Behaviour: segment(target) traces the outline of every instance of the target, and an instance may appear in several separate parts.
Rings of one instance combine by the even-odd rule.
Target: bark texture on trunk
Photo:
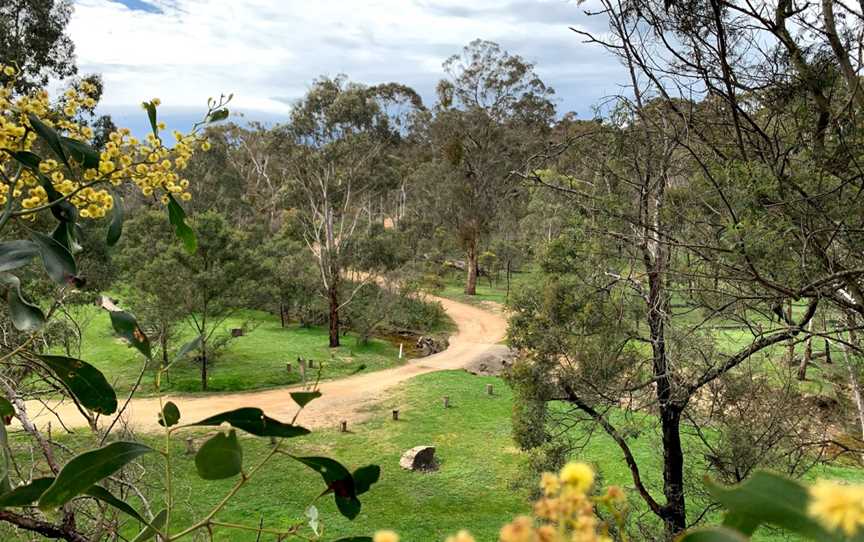
[[[328,289],[329,311],[329,347],[340,347],[339,326],[339,304],[338,286],[334,283]]]
[[[467,295],[476,295],[477,272],[478,266],[477,243],[473,238],[467,245],[467,279],[464,293]]]

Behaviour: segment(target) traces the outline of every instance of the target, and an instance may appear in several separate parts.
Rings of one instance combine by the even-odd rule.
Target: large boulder
[[[435,459],[435,447],[431,446],[416,446],[403,453],[400,460],[400,466],[405,469],[415,471],[420,471],[427,472],[437,470],[438,465]]]
[[[430,336],[422,336],[417,339],[416,347],[422,357],[425,357],[446,350],[449,345],[449,341],[445,338],[438,338]]]

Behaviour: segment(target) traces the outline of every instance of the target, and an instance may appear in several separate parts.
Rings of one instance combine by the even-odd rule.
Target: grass
[[[490,281],[488,277],[477,277],[476,294],[472,296],[464,293],[466,277],[464,273],[449,272],[443,277],[444,288],[436,293],[440,296],[462,302],[482,305],[483,302],[493,302],[502,305],[506,305],[508,301],[508,294],[505,274],[501,273],[497,280]],[[538,278],[532,267],[526,267],[523,271],[511,272],[510,291],[510,297],[524,285]]]
[[[286,442],[289,450],[294,454],[331,456],[351,469],[372,463],[382,466],[382,479],[362,498],[363,510],[353,523],[340,517],[330,496],[317,501],[325,531],[324,540],[335,540],[348,535],[367,535],[384,528],[398,530],[404,542],[435,542],[466,527],[482,542],[495,541],[500,526],[519,514],[530,513],[529,492],[524,481],[527,456],[514,447],[510,434],[511,393],[499,378],[476,376],[458,370],[421,375],[407,382],[386,399],[370,408],[370,421],[350,428],[351,432],[322,431]],[[217,521],[256,526],[262,517],[266,528],[282,528],[303,517],[303,511],[324,488],[319,476],[286,457],[277,456],[269,466],[256,475],[216,517]],[[196,475],[193,457],[183,454],[183,435],[173,440],[175,500],[177,504],[172,521],[174,532],[206,514],[228,491],[237,479],[204,482]],[[577,457],[596,465],[602,485],[618,484],[628,490],[635,517],[645,510],[632,488],[632,480],[617,446],[601,432],[596,432]],[[656,439],[649,429],[640,436],[628,439],[649,488],[656,495],[661,470]],[[441,470],[426,474],[407,472],[397,465],[402,452],[416,445],[435,445]],[[151,506],[159,510],[163,465],[157,454],[144,455],[141,485],[151,497]],[[267,440],[242,437],[244,469],[250,469],[270,450]],[[823,476],[864,482],[864,470],[835,465],[815,469],[808,477]],[[254,533],[219,527],[214,532],[213,541],[254,541]],[[697,453],[687,454],[688,475],[697,479],[702,474]],[[15,435],[11,440],[15,453],[30,458],[27,439]],[[753,540],[768,542],[787,540],[778,534],[764,533]],[[646,430],[649,418],[631,415],[628,422]],[[162,449],[164,440],[155,437],[143,437],[151,446]],[[390,409],[400,408],[400,422],[390,420]],[[442,409],[441,396],[450,395],[451,409]],[[127,524],[124,535],[134,535],[138,525]],[[494,384],[494,396],[485,395],[486,384]],[[693,498],[689,502],[691,515],[696,509]],[[578,427],[572,436],[585,436]],[[77,437],[59,437],[67,443]],[[133,498],[129,503],[141,507]]]
[[[343,338],[341,347],[332,349],[328,347],[327,329],[323,327],[304,328],[297,325],[291,325],[283,329],[277,317],[261,311],[239,311],[223,323],[217,336],[230,334],[230,328],[239,328],[247,321],[251,327],[246,335],[231,340],[215,361],[208,365],[208,390],[214,392],[226,392],[270,388],[298,383],[300,379],[296,364],[290,374],[286,368],[286,362],[294,362],[299,357],[324,363],[323,375],[327,378],[337,378],[358,372],[384,369],[398,364],[398,345],[374,338],[364,345],[359,344],[351,334]],[[142,371],[143,357],[114,335],[107,312],[90,306],[76,308],[78,320],[82,322],[83,339],[80,358],[99,368],[120,393],[128,391]],[[171,370],[168,383],[162,382],[166,391],[192,393],[201,391],[200,366],[189,358],[178,362]],[[154,391],[153,372],[149,370],[142,382],[141,393],[146,394]],[[194,336],[190,327],[182,330],[182,338],[174,343],[175,350]]]

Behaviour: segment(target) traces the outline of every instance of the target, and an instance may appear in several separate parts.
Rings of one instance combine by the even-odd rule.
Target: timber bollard
[[[196,453],[194,439],[191,437],[187,437],[185,443],[186,441],[186,449],[185,451],[187,455],[192,455]]]
[[[399,411],[398,409],[394,409],[393,411],[392,409],[392,420],[394,421],[398,421],[399,419]]]
[[[444,396],[443,399],[443,407],[446,408],[444,409],[449,408],[449,404],[450,398],[449,396]]]
[[[493,392],[493,385],[491,384],[487,384],[486,386],[486,390],[487,394],[491,396],[491,395],[495,394]]]
[[[270,439],[270,444],[275,447],[277,444],[277,438],[274,436],[270,436],[269,441]]]
[[[289,373],[293,372],[292,371],[292,363],[290,362],[286,362],[286,371]]]
[[[347,431],[348,433],[347,425],[347,421],[344,420],[340,422],[340,432],[346,433]]]

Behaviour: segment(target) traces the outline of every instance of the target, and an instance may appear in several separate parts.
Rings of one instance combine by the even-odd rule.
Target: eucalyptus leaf
[[[236,428],[256,436],[291,438],[308,434],[310,431],[302,427],[284,423],[266,416],[260,408],[254,407],[245,407],[215,415],[195,423],[189,424],[191,426],[219,426],[226,422]]]
[[[0,280],[7,288],[7,304],[9,308],[11,320],[15,328],[23,332],[29,332],[37,330],[45,323],[46,319],[41,309],[25,300],[21,292],[20,281],[16,276],[5,273],[0,273]]]
[[[296,404],[302,408],[306,406],[310,402],[315,399],[321,397],[321,391],[314,391],[292,392],[291,391],[290,395],[292,399]]]
[[[37,245],[31,241],[25,240],[17,240],[0,243],[0,272],[16,269],[28,264],[35,256],[39,255],[39,249]]]
[[[55,480],[53,477],[46,477],[32,480],[29,484],[15,488],[11,491],[0,496],[0,508],[28,506],[36,502],[39,498]]]
[[[113,196],[113,203],[111,219],[106,237],[106,244],[110,247],[115,246],[121,237],[122,233],[125,216],[124,213],[124,203],[123,199],[120,195],[115,193]]]
[[[170,427],[176,425],[181,417],[179,409],[174,402],[168,401],[164,405],[158,421],[159,425]]]
[[[191,227],[186,224],[186,214],[182,207],[170,193],[168,206],[169,218],[170,223],[174,226],[177,237],[182,241],[185,248],[188,253],[193,254],[197,251],[197,239],[195,234]]]
[[[112,327],[119,336],[126,340],[128,344],[136,349],[149,359],[152,355],[150,341],[139,325],[136,318],[130,313],[123,311],[109,311]]]
[[[31,237],[37,246],[42,257],[44,268],[51,279],[55,282],[62,285],[70,284],[77,285],[78,281],[77,274],[77,267],[70,250],[53,238],[38,232],[34,232]]]
[[[232,477],[240,473],[242,469],[242,450],[237,439],[236,432],[232,429],[227,436],[223,433],[219,432],[205,442],[195,456],[195,463],[198,474],[203,480],[218,480]]]
[[[81,360],[64,356],[44,355],[38,356],[53,373],[59,378],[81,405],[90,410],[105,415],[113,414],[117,408],[117,400],[115,391],[101,372],[93,366]]]
[[[43,122],[33,113],[28,113],[28,119],[31,126],[36,133],[52,150],[68,169],[69,167],[67,157],[61,142],[61,138],[54,129]]]
[[[60,137],[60,143],[67,152],[68,156],[75,160],[78,164],[87,169],[98,169],[100,162],[100,153],[87,143],[67,137]]]
[[[140,456],[153,451],[149,446],[133,442],[118,441],[107,445],[101,448],[85,452],[71,459],[62,469],[50,487],[44,493],[39,500],[39,508],[46,511],[55,509],[65,504],[75,497],[85,492],[93,485],[118,471],[127,464]]]
[[[142,523],[147,524],[149,523],[133,508],[130,505],[114,496],[112,493],[103,487],[98,485],[93,485],[83,493],[89,496],[98,499],[123,512]]]
[[[163,509],[157,513],[153,520],[131,541],[134,542],[145,542],[153,538],[157,534],[157,530],[160,530],[164,527],[167,520],[168,513],[167,509]]]

